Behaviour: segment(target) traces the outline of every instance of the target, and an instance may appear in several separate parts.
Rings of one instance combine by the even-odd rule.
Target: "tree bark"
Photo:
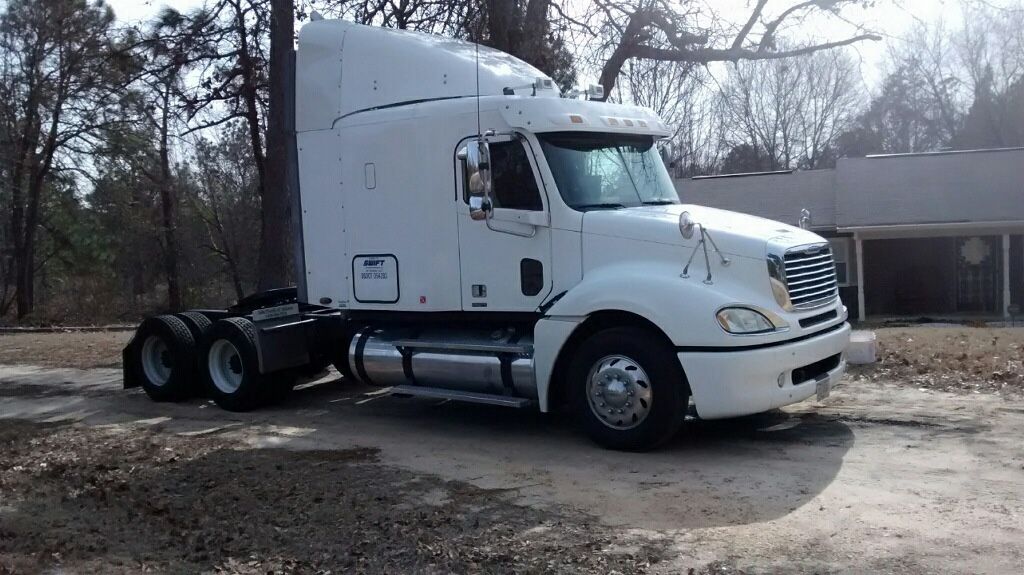
[[[548,49],[547,35],[550,27],[547,17],[551,0],[530,0],[526,7],[519,53],[524,60],[535,64],[541,62],[547,54],[542,53]]]
[[[287,61],[293,48],[294,36],[294,9],[292,0],[271,0],[271,27],[269,76],[270,92],[267,133],[266,184],[261,190],[262,208],[261,233],[258,261],[258,291],[287,286],[289,278],[289,250],[291,229],[290,186],[287,178],[288,144],[289,135],[284,107],[287,100],[286,95],[290,80],[287,76],[289,68]]]
[[[490,46],[500,51],[512,54],[517,53],[515,44],[515,33],[519,28],[519,24],[516,20],[516,8],[512,0],[488,0],[488,38]]]
[[[169,164],[169,123],[171,91],[171,82],[168,81],[162,95],[162,106],[160,128],[159,159],[160,179],[158,186],[161,205],[161,218],[164,243],[163,264],[168,290],[168,307],[170,311],[179,311],[183,308],[180,288],[178,258],[178,246],[176,234],[176,209],[171,170]]]
[[[12,204],[11,229],[13,248],[13,263],[15,279],[15,287],[14,302],[17,318],[21,319],[31,312],[30,295],[26,286],[33,268],[26,249],[27,230],[26,219],[26,201],[25,178],[26,171],[31,171],[30,163],[34,161],[36,138],[31,135],[39,133],[38,108],[39,104],[34,90],[30,90],[26,105],[27,112],[14,166],[12,171],[11,186],[11,200]]]
[[[631,16],[618,44],[603,66],[599,81],[603,88],[604,100],[608,98],[616,84],[617,79],[625,63],[631,56],[636,47],[636,39],[644,28],[651,22],[644,12],[637,12]]]
[[[50,172],[56,150],[60,123],[68,81],[66,77],[58,79],[57,98],[42,149],[37,155],[34,144],[26,155],[29,159],[30,164],[27,193],[25,199],[24,218],[20,238],[16,237],[16,242],[20,239],[20,248],[15,255],[17,261],[16,280],[16,297],[17,319],[22,319],[34,311],[35,263],[35,244],[39,219],[39,211],[47,177]]]

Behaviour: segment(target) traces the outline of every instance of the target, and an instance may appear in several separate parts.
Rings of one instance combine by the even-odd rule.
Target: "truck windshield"
[[[559,132],[538,135],[544,154],[563,200],[571,207],[578,210],[601,209],[613,209],[646,205],[680,204],[672,182],[654,145],[654,138],[649,136],[596,133]]]

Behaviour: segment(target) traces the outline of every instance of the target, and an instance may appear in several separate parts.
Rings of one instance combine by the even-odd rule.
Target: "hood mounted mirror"
[[[801,229],[808,230],[812,227],[812,216],[810,211],[806,209],[801,209],[799,218],[798,225]]]

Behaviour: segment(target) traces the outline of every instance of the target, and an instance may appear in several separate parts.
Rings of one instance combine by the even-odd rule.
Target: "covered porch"
[[[898,317],[930,317],[934,319],[1006,319],[1019,314],[1024,302],[1024,221],[1005,221],[864,226],[840,228],[838,232],[851,234],[855,255],[857,310],[858,320]]]

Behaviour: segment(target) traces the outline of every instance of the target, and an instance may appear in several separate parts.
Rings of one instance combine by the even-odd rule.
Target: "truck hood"
[[[698,229],[690,239],[684,239],[679,229],[679,219],[682,212],[689,212],[693,220],[703,226],[721,251],[732,256],[759,258],[765,257],[769,244],[783,248],[825,241],[820,236],[797,227],[754,216],[696,205],[679,204],[675,205],[638,207],[613,210],[596,210],[587,212],[583,219],[583,233],[680,246],[695,246],[701,237]]]

